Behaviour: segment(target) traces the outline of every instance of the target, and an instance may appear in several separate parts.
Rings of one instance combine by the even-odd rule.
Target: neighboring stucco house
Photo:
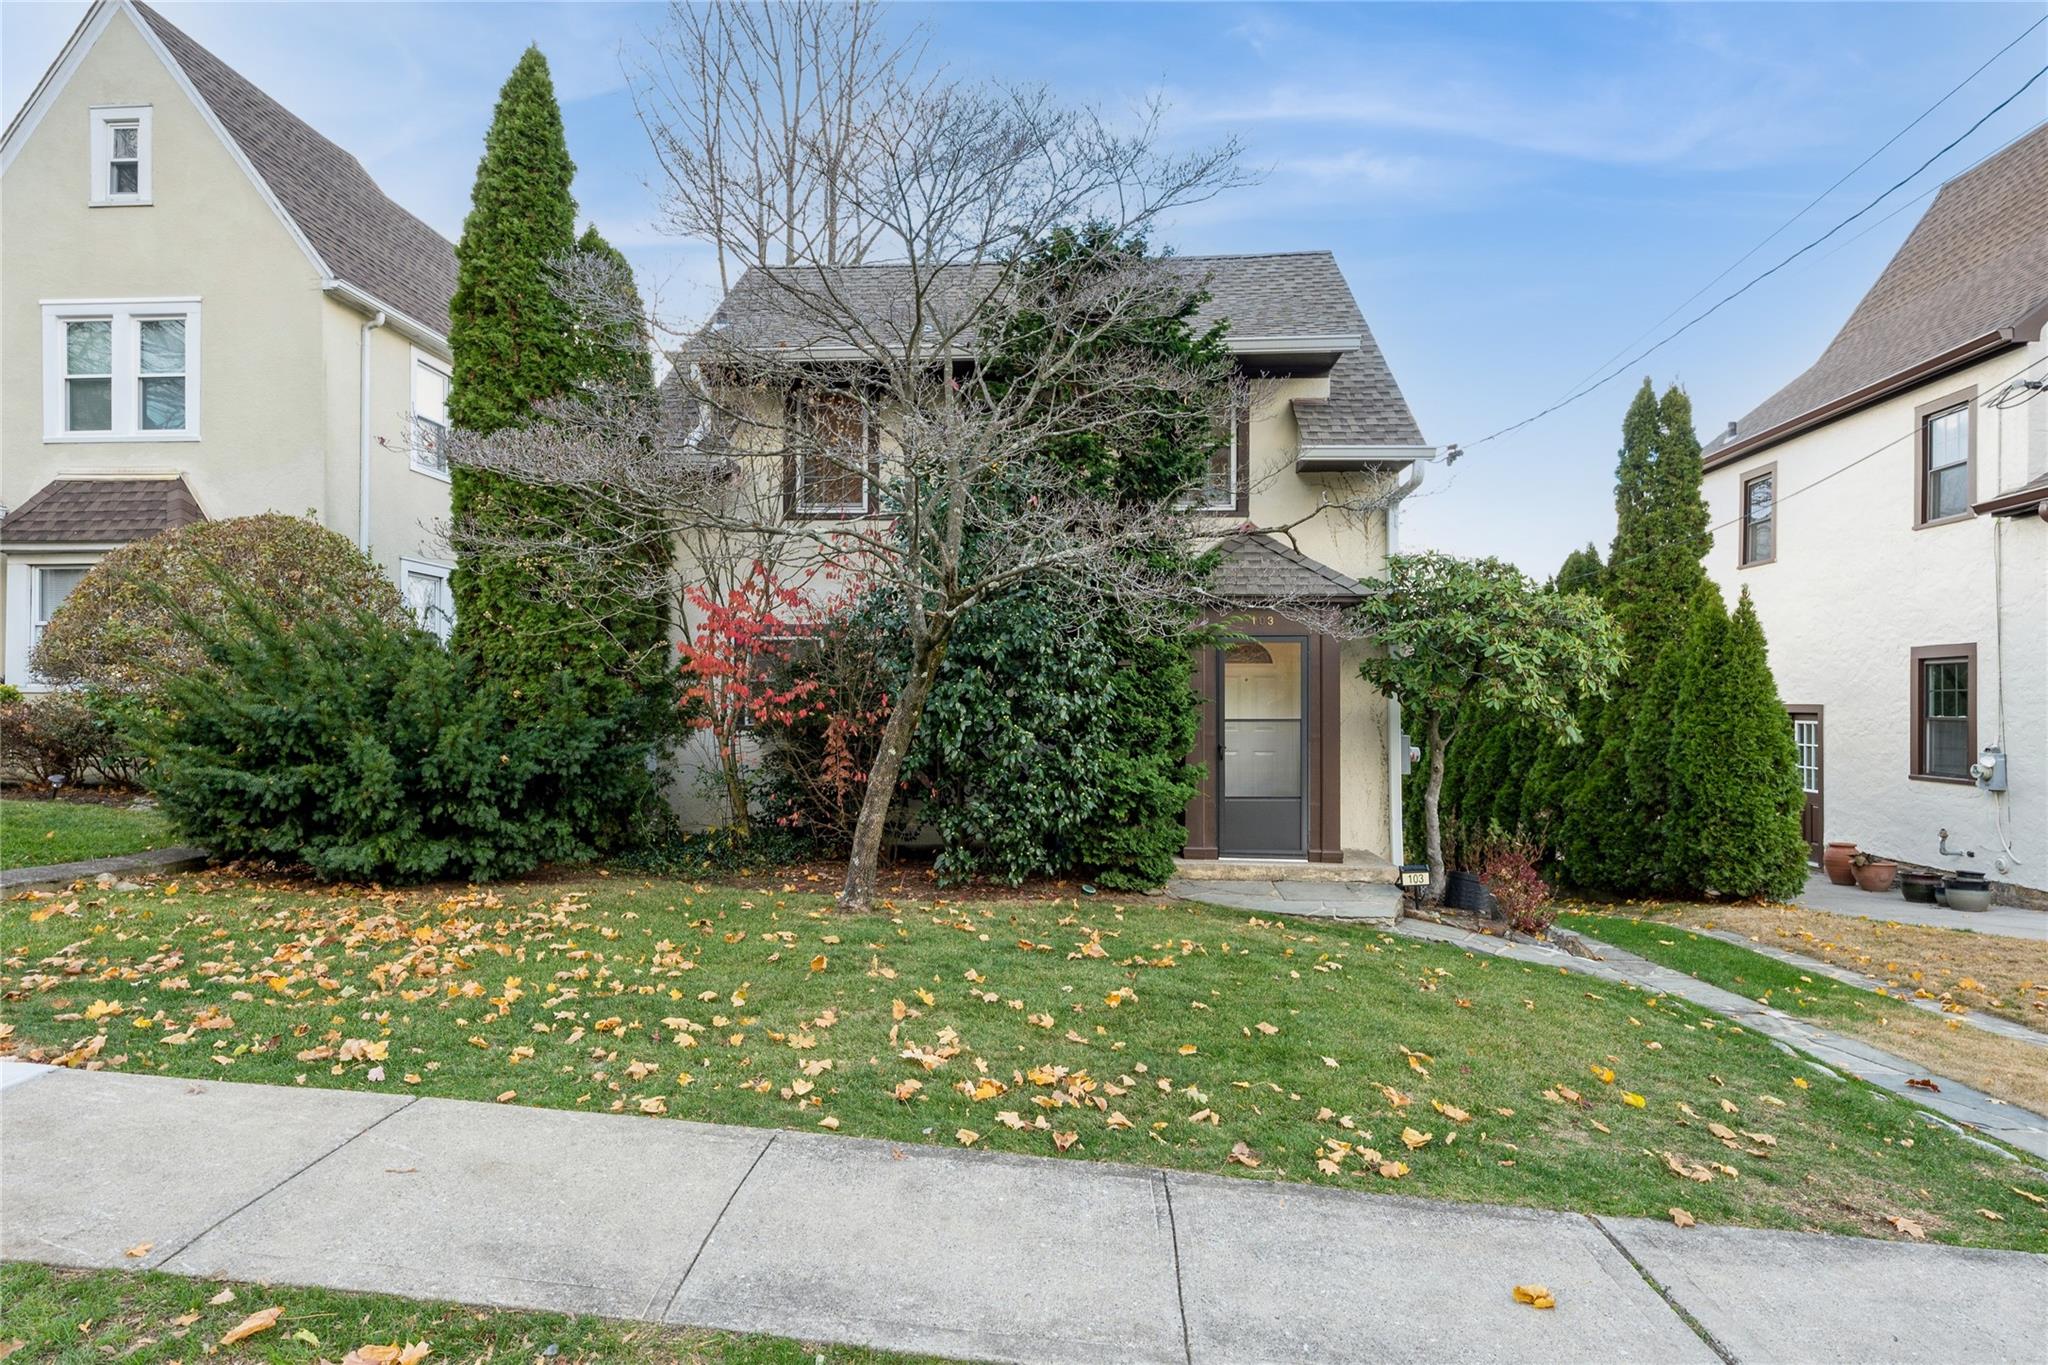
[[[90,565],[116,545],[195,520],[275,511],[310,516],[366,548],[398,582],[426,623],[446,631],[450,558],[436,528],[448,515],[448,477],[432,433],[445,421],[454,248],[377,189],[360,164],[145,5],[107,0],[91,9],[0,141],[0,232],[6,243],[0,278],[0,561],[4,561],[4,679],[34,688],[26,657],[43,624]]]
[[[1255,410],[1240,414],[1229,444],[1218,449],[1205,488],[1203,525],[1225,541],[1225,555],[1209,586],[1224,600],[1336,608],[1359,597],[1359,580],[1381,574],[1396,543],[1399,503],[1438,452],[1427,444],[1331,253],[1319,252],[1180,257],[1191,278],[1205,281],[1209,297],[1194,321],[1199,330],[1221,319],[1240,370],[1259,378]],[[1203,769],[1202,787],[1187,809],[1185,858],[1348,863],[1361,878],[1387,876],[1400,857],[1400,772],[1405,756],[1398,707],[1359,678],[1356,667],[1370,645],[1329,635],[1269,609],[1231,617],[1244,642],[1203,652],[1194,674],[1202,700],[1202,730],[1191,760]],[[734,285],[714,322],[767,349],[828,351],[807,322],[779,318],[776,291],[751,273]],[[783,516],[858,519],[877,510],[874,490],[860,487],[859,471],[783,469]],[[838,267],[831,289],[882,319],[891,315],[900,265]],[[715,824],[719,809],[690,803],[691,773],[714,760],[702,738],[684,751],[677,791],[686,818]],[[1361,479],[1387,497],[1387,505],[1358,513],[1319,515],[1326,494],[1354,504]],[[1246,525],[1293,525],[1290,544],[1269,535],[1227,534]]]
[[[1746,585],[1766,630],[1779,692],[1790,710],[1807,790],[1806,834],[1815,847],[1837,839],[1926,868],[1980,870],[2013,894],[2048,891],[2048,388],[2048,124],[1946,185],[1817,363],[1718,436],[1705,452],[1705,491],[1716,536],[1706,569],[1730,596]]]

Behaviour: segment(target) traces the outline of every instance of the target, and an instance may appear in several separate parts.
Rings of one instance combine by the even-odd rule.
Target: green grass
[[[0,866],[8,869],[64,863],[135,853],[174,843],[173,831],[160,812],[73,800],[0,799]]]
[[[553,1346],[552,1365],[595,1362],[637,1365],[683,1361],[714,1365],[805,1365],[818,1360],[856,1365],[883,1365],[913,1358],[862,1349],[812,1346],[781,1338],[730,1334],[562,1314],[507,1311],[322,1290],[226,1284],[151,1272],[69,1271],[31,1264],[0,1265],[0,1353],[20,1361],[81,1363],[117,1359],[142,1365],[204,1359],[289,1363],[333,1361],[364,1345],[428,1343],[428,1365],[480,1360],[533,1361]],[[215,1351],[217,1342],[251,1313],[271,1307],[283,1308],[274,1328]],[[224,1287],[233,1289],[232,1303],[211,1304]]]
[[[1580,912],[1561,917],[1562,926],[1714,985],[1819,1024],[1844,1024],[1895,1015],[1911,1006],[1866,988],[1839,982],[1819,972],[1806,970],[1725,941],[1652,919]]]
[[[417,1094],[851,1134],[1461,1199],[1660,1217],[1676,1204],[1709,1221],[1896,1236],[1886,1218],[1909,1217],[1939,1240],[2001,1247],[2048,1248],[2048,1216],[2009,1187],[2048,1190],[2045,1176],[1927,1125],[1913,1106],[1854,1082],[1830,1080],[1729,1022],[1681,1002],[1354,926],[1267,923],[1225,910],[1148,900],[912,905],[849,919],[792,885],[740,890],[617,877],[454,894],[323,891],[221,878],[0,910],[0,984],[20,1054],[164,1074]],[[1714,1176],[1703,1184],[1670,1172],[1665,1153]]]

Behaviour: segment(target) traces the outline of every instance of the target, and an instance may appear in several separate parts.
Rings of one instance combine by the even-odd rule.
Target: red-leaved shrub
[[[1512,929],[1532,935],[1540,935],[1549,928],[1557,916],[1550,887],[1537,869],[1538,850],[1532,841],[1505,838],[1491,841],[1480,859],[1479,874]]]

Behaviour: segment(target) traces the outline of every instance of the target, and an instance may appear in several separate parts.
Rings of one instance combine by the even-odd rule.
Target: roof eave
[[[322,281],[323,292],[347,306],[367,316],[383,314],[388,324],[413,341],[435,352],[439,358],[448,359],[452,357],[450,342],[446,336],[394,306],[384,302],[360,286],[339,278],[329,278]]]
[[[1316,444],[1304,443],[1297,452],[1295,466],[1298,473],[1342,472],[1392,468],[1438,459],[1439,449],[1430,445]]]
[[[1718,469],[1856,412],[1899,393],[2010,348],[2037,339],[2042,331],[2039,310],[2030,316],[2033,335],[2026,335],[2027,321],[1982,334],[1959,345],[1754,434],[1742,436],[1707,456],[1702,465],[1707,472]]]

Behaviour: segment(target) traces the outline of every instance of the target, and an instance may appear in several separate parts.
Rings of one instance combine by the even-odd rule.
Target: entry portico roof
[[[1235,533],[1219,545],[1221,558],[1206,584],[1213,595],[1226,601],[1272,603],[1292,601],[1330,603],[1358,601],[1366,597],[1366,589],[1356,580],[1299,552],[1269,533]]]
[[[136,478],[62,478],[51,481],[0,520],[0,544],[10,549],[62,545],[119,545],[207,519],[182,477],[140,477]]]

